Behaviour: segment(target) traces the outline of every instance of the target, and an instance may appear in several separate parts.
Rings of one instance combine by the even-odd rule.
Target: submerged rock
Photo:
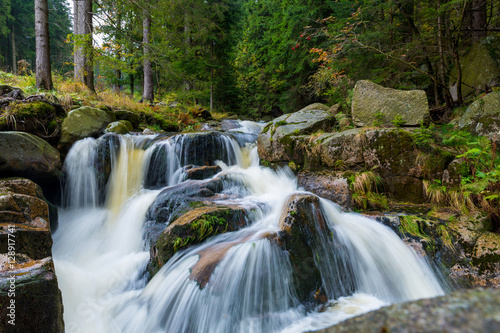
[[[476,290],[459,291],[437,298],[420,300],[386,307],[349,319],[329,328],[317,331],[317,333],[358,332],[374,333],[387,332],[489,332],[500,332],[500,289],[490,290],[474,289]]]
[[[368,80],[361,80],[356,83],[353,94],[352,105],[352,117],[355,125],[360,127],[365,126],[370,126],[377,122],[390,126],[392,125],[391,121],[396,120],[399,116],[404,126],[417,126],[421,123],[425,123],[429,121],[429,108],[426,93],[422,90],[405,91],[382,87]]]

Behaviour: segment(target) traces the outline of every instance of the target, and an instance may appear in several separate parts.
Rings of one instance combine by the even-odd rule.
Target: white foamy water
[[[308,304],[302,304],[295,293],[292,265],[288,254],[266,236],[279,230],[278,222],[289,196],[298,191],[296,179],[289,170],[273,170],[259,166],[256,148],[225,136],[212,141],[227,151],[222,154],[227,160],[218,163],[222,170],[218,176],[226,180],[224,191],[229,199],[219,201],[253,208],[246,228],[212,237],[201,244],[176,253],[149,282],[145,271],[149,258],[149,247],[143,238],[143,228],[148,210],[162,189],[148,190],[143,187],[152,165],[163,166],[166,170],[153,170],[166,187],[183,182],[182,168],[193,159],[188,136],[173,137],[153,144],[146,150],[141,149],[145,139],[126,136],[120,138],[120,150],[112,161],[113,165],[104,203],[99,204],[90,192],[98,193],[92,162],[81,163],[78,158],[67,158],[65,168],[68,173],[68,183],[75,187],[67,191],[69,206],[60,212],[60,226],[54,236],[54,261],[64,304],[66,332],[278,332],[299,332],[326,327],[348,318],[392,303],[441,295],[443,291],[428,264],[413,253],[389,228],[356,214],[343,213],[331,202],[321,199],[321,211],[330,229],[312,245],[325,291],[330,300],[325,312],[318,312]],[[92,152],[94,141],[89,140],[74,145],[69,156],[89,156],[89,161],[98,158]],[[207,267],[213,267],[209,274],[204,274]],[[149,163],[155,157],[158,164]]]

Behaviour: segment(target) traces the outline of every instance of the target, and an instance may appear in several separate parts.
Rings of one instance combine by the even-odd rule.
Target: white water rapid
[[[150,280],[146,271],[150,255],[145,228],[153,223],[148,212],[162,190],[194,181],[186,179],[186,165],[197,164],[197,156],[211,151],[209,146],[199,148],[200,136],[184,135],[162,138],[135,136],[106,137],[79,141],[72,148],[65,162],[66,181],[64,205],[60,210],[59,227],[54,236],[53,255],[59,284],[63,297],[66,332],[90,333],[141,332],[195,333],[216,332],[300,332],[322,328],[354,316],[392,303],[438,296],[444,293],[429,265],[404,244],[393,231],[381,224],[356,214],[342,212],[336,205],[324,199],[320,200],[321,210],[329,230],[314,246],[323,287],[330,301],[323,310],[300,301],[294,286],[293,269],[289,254],[266,236],[279,231],[279,219],[291,194],[300,192],[295,178],[289,170],[273,170],[260,166],[256,148],[250,143],[257,135],[232,133],[208,138],[207,145],[217,145],[220,172],[215,176],[225,180],[217,204],[234,204],[252,209],[247,216],[247,226],[239,230],[214,236],[202,243],[177,252]],[[190,276],[205,253],[223,253],[206,285],[202,286]],[[345,267],[352,273],[346,278],[340,278],[338,267]],[[260,126],[245,125],[245,130],[259,130]],[[336,246],[330,234],[335,234],[340,246]]]

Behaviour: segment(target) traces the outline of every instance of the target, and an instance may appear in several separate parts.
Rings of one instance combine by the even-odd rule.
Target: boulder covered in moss
[[[0,172],[3,177],[24,177],[32,180],[43,187],[46,193],[51,194],[58,191],[59,187],[59,178],[61,175],[61,161],[59,152],[47,142],[38,137],[28,133],[11,131],[13,132],[0,132]]]
[[[81,139],[88,137],[97,137],[101,135],[106,127],[112,120],[110,116],[105,111],[92,107],[84,106],[69,112],[67,118],[63,121],[61,138],[57,147],[62,150],[68,150],[73,143]]]
[[[0,108],[0,129],[5,131],[10,130],[28,132],[46,140],[55,145],[59,139],[60,133],[61,123],[66,114],[62,106],[58,104],[45,100],[39,96],[31,96],[39,98],[33,98],[17,101],[13,101],[5,105]]]
[[[417,126],[422,123],[427,123],[429,120],[429,108],[426,93],[422,90],[405,91],[382,87],[368,80],[361,80],[356,83],[353,94],[352,105],[352,118],[355,125],[360,127],[373,125],[379,123],[383,125],[392,126],[392,121],[399,120],[400,124],[404,126]]]
[[[489,87],[490,87],[500,84],[500,64],[497,57],[491,52],[486,44],[480,43],[475,43],[472,47],[461,59],[460,63],[462,74],[462,84],[461,86],[463,99],[466,99],[474,96],[479,92],[484,91]],[[456,83],[457,71],[455,67],[450,78],[450,91],[454,99],[457,100],[457,85]]]
[[[500,289],[475,289],[471,290],[457,291],[447,295],[435,298],[414,301],[401,304],[395,304],[346,320],[326,329],[315,331],[317,333],[327,333],[362,332],[371,333],[392,332],[500,332],[499,310],[500,306]]]
[[[321,131],[332,131],[335,124],[335,119],[333,115],[328,112],[329,108],[323,104],[315,103],[304,108],[294,113],[284,115],[275,119],[264,126],[258,138],[258,146],[259,156],[263,159],[272,162],[281,162],[290,160],[294,154],[294,142],[293,137],[298,136],[311,134]]]
[[[123,134],[127,134],[131,131],[133,131],[133,127],[129,120],[120,120],[119,121],[115,121],[111,123],[106,127],[105,132],[108,133]]]
[[[469,130],[473,133],[479,135],[500,134],[500,91],[492,92],[480,98],[472,103],[467,109],[464,115],[460,119],[458,123],[459,128]]]
[[[246,225],[246,210],[242,207],[237,206],[217,205],[209,204],[194,208],[188,211],[171,223],[162,233],[159,238],[150,250],[150,261],[149,270],[153,276],[177,251],[178,251],[200,243],[209,237],[226,232],[238,230]]]

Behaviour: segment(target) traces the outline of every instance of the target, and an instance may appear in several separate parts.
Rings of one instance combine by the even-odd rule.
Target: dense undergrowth
[[[138,114],[141,121],[141,128],[150,128],[156,131],[186,131],[199,129],[202,115],[207,115],[207,109],[200,105],[196,104],[191,100],[180,100],[176,94],[169,94],[157,98],[157,103],[151,104],[139,102],[141,96],[136,93],[133,97],[128,92],[114,92],[110,87],[98,86],[96,93],[92,92],[83,84],[59,75],[54,75],[54,90],[47,92],[39,91],[35,86],[36,81],[34,74],[16,75],[0,71],[0,83],[22,89],[26,96],[41,94],[48,100],[62,105],[67,112],[78,106],[109,107],[115,109],[122,109],[132,111]],[[228,113],[221,113],[214,110],[209,112],[211,118],[218,119],[228,117]]]

